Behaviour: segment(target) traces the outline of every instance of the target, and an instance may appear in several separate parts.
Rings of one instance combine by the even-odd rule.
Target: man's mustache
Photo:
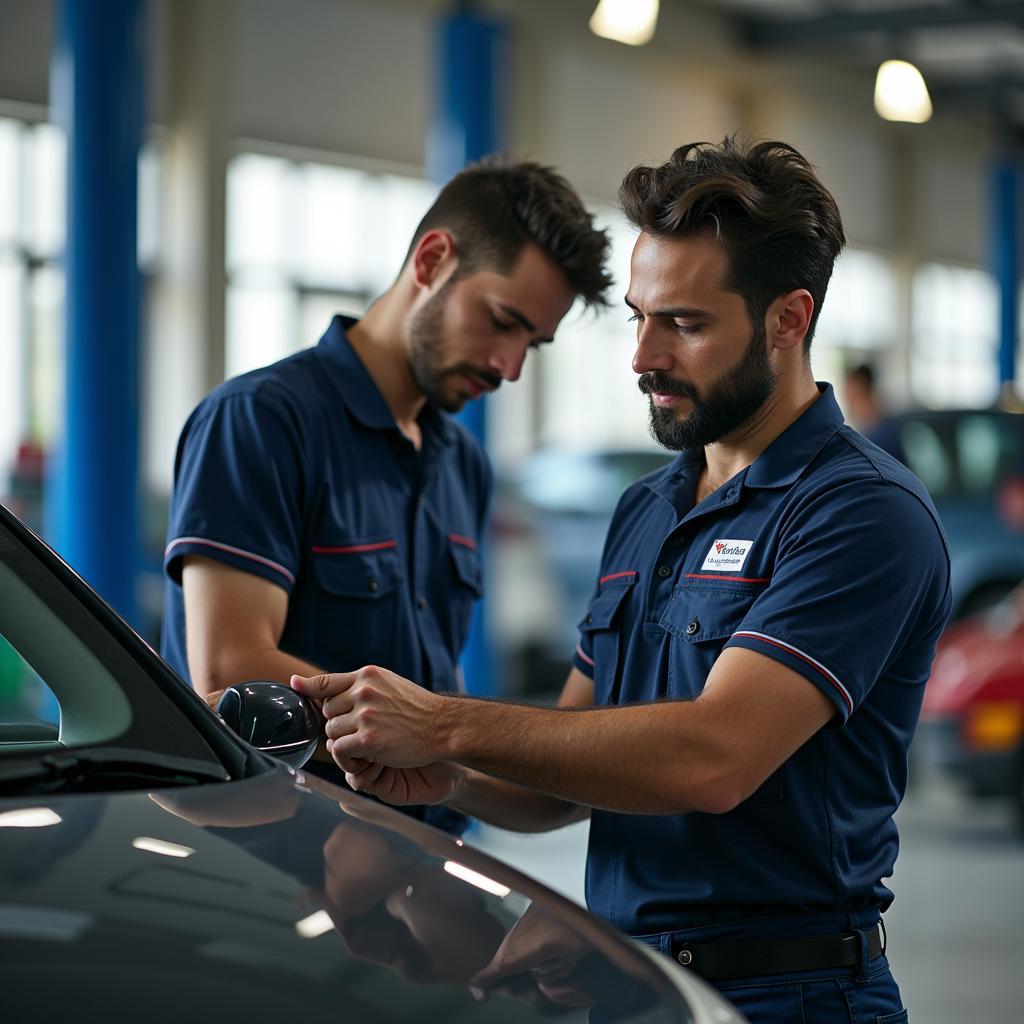
[[[670,394],[689,398],[695,402],[699,400],[696,389],[689,383],[682,381],[677,381],[658,371],[650,371],[642,374],[638,379],[638,387],[641,392],[648,395],[652,393]]]

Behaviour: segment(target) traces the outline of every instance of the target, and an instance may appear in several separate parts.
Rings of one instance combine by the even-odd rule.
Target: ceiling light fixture
[[[600,0],[589,22],[589,27],[596,35],[630,45],[638,46],[646,44],[654,35],[658,14],[659,0]]]
[[[877,113],[885,120],[914,123],[924,123],[932,117],[933,108],[923,76],[916,66],[904,60],[886,60],[879,67],[875,83],[874,102]]]

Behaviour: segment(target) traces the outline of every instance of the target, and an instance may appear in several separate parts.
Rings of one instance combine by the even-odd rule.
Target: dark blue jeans
[[[865,957],[858,966],[745,978],[712,983],[715,988],[754,1024],[907,1024],[908,1017],[884,953],[869,962]],[[670,956],[674,941],[705,942],[741,937],[735,927],[713,929],[694,929],[639,937]],[[879,917],[876,913],[848,916],[819,923],[808,931],[824,933],[846,930],[870,929]],[[770,933],[784,935],[809,934],[793,919],[759,922],[757,938]]]

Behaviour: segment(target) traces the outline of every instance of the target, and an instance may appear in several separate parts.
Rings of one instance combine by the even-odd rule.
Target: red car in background
[[[1012,799],[1022,830],[1024,826],[1024,587],[1019,587],[987,612],[953,623],[942,637],[925,695],[916,747],[928,762],[963,783],[973,795]]]

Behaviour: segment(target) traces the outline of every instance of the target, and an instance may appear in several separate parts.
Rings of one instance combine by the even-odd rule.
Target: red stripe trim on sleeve
[[[590,667],[594,667],[594,660],[591,658],[584,652],[578,643],[576,646],[576,652],[580,659]]]
[[[476,551],[478,547],[477,542],[471,538],[456,534],[448,534],[449,541],[467,547],[474,551]]]
[[[371,551],[389,549],[397,546],[397,540],[390,540],[382,542],[368,544],[344,546],[313,546],[312,551],[317,554],[340,554],[366,552]]]
[[[852,713],[854,705],[853,700],[849,692],[836,676],[817,660],[792,645],[758,632],[748,631],[737,631],[732,637],[743,637],[752,638],[785,651],[810,665],[823,675],[832,686],[841,696],[848,709]]]
[[[766,583],[770,582],[770,578],[750,578],[738,576],[722,575],[715,573],[704,574],[698,573],[686,573],[685,578],[702,579],[709,579],[750,583]]]
[[[180,537],[170,542],[165,549],[165,559],[169,557],[173,549],[180,545],[200,545],[227,552],[240,557],[245,558],[273,569],[282,575],[291,583],[295,583],[295,577],[287,568],[280,564],[264,557],[244,550],[234,546],[198,537]]]
[[[630,570],[628,571],[623,571],[610,574],[600,578],[599,581],[599,585],[614,579],[630,576],[635,576],[639,573],[635,570]]]

